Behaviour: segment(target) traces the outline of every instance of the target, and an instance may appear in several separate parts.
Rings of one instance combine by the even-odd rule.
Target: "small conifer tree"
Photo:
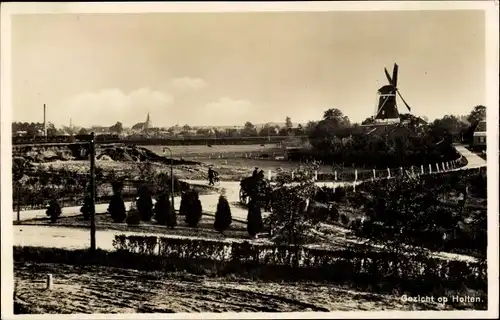
[[[123,184],[118,182],[113,184],[113,189],[114,195],[113,195],[107,210],[110,214],[112,218],[115,223],[119,223],[124,222],[127,216],[126,211],[125,204],[122,197],[121,193],[121,189]]]
[[[61,208],[59,204],[56,199],[52,199],[49,205],[49,206],[46,211],[46,214],[50,217],[50,221],[53,223],[57,222],[57,221],[60,216],[62,212]]]
[[[137,209],[141,217],[141,220],[146,222],[151,220],[151,219],[153,215],[153,202],[151,194],[147,186],[143,186],[139,189],[138,193],[139,197],[137,201]]]
[[[189,208],[187,212],[186,213],[186,223],[191,227],[197,227],[201,219],[202,215],[202,205],[200,200],[199,199],[199,194],[194,189],[191,193],[189,203]]]
[[[216,211],[214,225],[214,229],[222,233],[229,228],[232,222],[232,219],[230,207],[225,195],[220,195]]]
[[[247,220],[247,230],[250,236],[250,237],[255,238],[259,232],[261,232],[263,227],[263,223],[260,205],[257,201],[253,200],[251,200],[249,204]]]

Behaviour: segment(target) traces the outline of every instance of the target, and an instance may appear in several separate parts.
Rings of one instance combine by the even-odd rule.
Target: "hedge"
[[[220,276],[235,274],[252,279],[295,281],[325,281],[343,284],[369,291],[392,293],[425,294],[442,295],[462,292],[466,290],[475,290],[483,299],[483,304],[475,306],[479,308],[487,306],[486,292],[487,282],[485,265],[453,261],[443,261],[421,258],[407,258],[384,252],[356,252],[348,250],[331,251],[311,248],[302,248],[298,251],[301,256],[300,267],[294,267],[292,263],[297,248],[283,246],[255,245],[247,242],[239,243],[223,242],[212,240],[173,239],[135,236],[131,237],[117,236],[114,243],[118,250],[113,252],[98,250],[94,253],[87,250],[68,250],[52,248],[26,247],[14,247],[14,260],[18,263],[59,263],[75,265],[99,265],[150,271],[180,271],[207,275]]]
[[[198,261],[216,261],[228,266],[236,267],[249,264],[258,266],[287,267],[292,267],[298,254],[299,268],[314,269],[318,272],[342,279],[349,279],[359,277],[366,277],[376,282],[391,279],[411,279],[425,282],[454,282],[484,289],[486,282],[486,271],[485,266],[479,263],[439,260],[418,256],[406,256],[390,252],[364,252],[348,250],[329,250],[317,248],[276,245],[252,244],[248,242],[223,242],[215,240],[183,239],[176,238],[116,235],[113,244],[117,251],[174,259]]]

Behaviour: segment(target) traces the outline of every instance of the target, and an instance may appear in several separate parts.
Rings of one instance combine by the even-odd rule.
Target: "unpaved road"
[[[441,310],[451,307],[434,303],[417,303],[403,302],[399,296],[365,293],[341,288],[337,285],[313,283],[282,283],[255,281],[247,281],[235,278],[209,278],[191,275],[177,275],[93,266],[83,267],[65,265],[47,264],[38,265],[16,264],[15,273],[15,294],[17,298],[31,305],[30,312],[37,313],[159,313],[186,312],[282,312],[305,311],[353,311],[412,310]],[[53,274],[53,289],[47,291],[45,281],[47,273]]]

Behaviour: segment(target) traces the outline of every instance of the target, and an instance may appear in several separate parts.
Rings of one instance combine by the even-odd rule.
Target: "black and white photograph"
[[[19,319],[28,315],[113,319],[182,318],[371,317],[377,312],[397,311],[400,318],[447,314],[456,317],[498,317],[498,108],[498,4],[493,1],[421,2],[327,2],[196,3],[2,3],[1,181],[2,209],[2,319]]]

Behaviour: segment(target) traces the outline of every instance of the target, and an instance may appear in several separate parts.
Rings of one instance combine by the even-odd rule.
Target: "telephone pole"
[[[96,236],[95,213],[95,199],[96,195],[95,193],[96,189],[95,172],[95,133],[93,132],[91,133],[90,150],[90,196],[91,200],[90,207],[91,214],[90,219],[91,226],[90,227],[90,241],[91,251],[96,251]]]
[[[43,107],[43,127],[44,137],[47,137],[47,133],[46,116],[46,104],[44,104]]]
[[[172,210],[175,211],[174,198],[174,183],[173,166],[173,154],[171,149],[167,147],[164,147],[163,151],[164,153],[168,150],[170,153],[170,169],[171,187],[171,202]]]

